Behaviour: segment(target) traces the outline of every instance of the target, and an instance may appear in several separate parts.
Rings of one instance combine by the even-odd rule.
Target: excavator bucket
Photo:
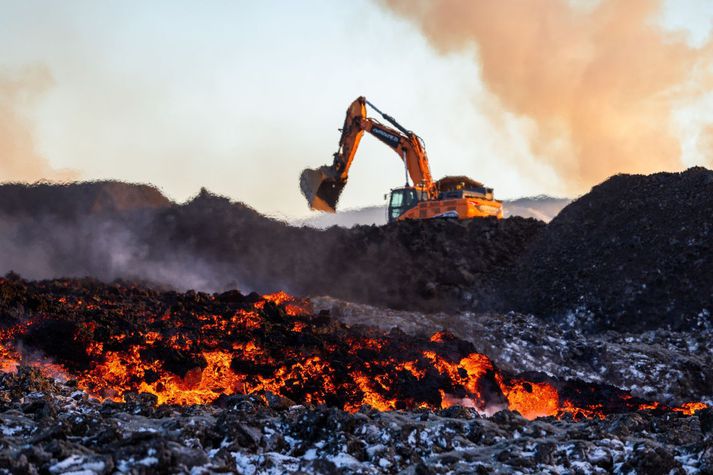
[[[338,201],[346,182],[333,177],[333,171],[331,167],[324,166],[317,169],[304,169],[300,177],[300,187],[303,194],[307,200],[310,209],[333,213],[335,212]]]

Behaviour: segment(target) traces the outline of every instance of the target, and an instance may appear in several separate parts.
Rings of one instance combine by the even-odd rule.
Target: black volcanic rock
[[[644,329],[667,325],[675,327],[682,325],[710,324],[713,310],[713,171],[702,168],[692,168],[682,173],[659,173],[647,176],[637,175],[617,175],[602,183],[568,206],[538,235],[513,272],[507,291],[515,308],[545,317],[561,318],[579,314],[595,328]]]
[[[711,433],[702,432],[697,416],[644,413],[573,422],[549,418],[529,421],[505,410],[490,418],[480,417],[474,409],[455,407],[439,411],[392,412],[362,411],[351,414],[328,407],[295,405],[275,407],[254,396],[234,395],[207,406],[158,406],[144,393],[124,403],[98,402],[72,387],[43,378],[36,370],[21,367],[17,374],[0,373],[0,473],[347,473],[556,473],[564,471],[578,473],[709,473],[713,465]],[[621,433],[621,419],[634,416],[646,430]],[[688,443],[677,442],[681,435]]]

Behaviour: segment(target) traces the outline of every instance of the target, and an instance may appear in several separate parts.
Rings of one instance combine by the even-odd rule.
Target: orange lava
[[[557,390],[551,385],[547,383],[536,383],[519,380],[512,380],[510,384],[502,387],[503,392],[508,400],[508,406],[510,410],[516,410],[524,417],[531,420],[538,417],[553,416],[557,416],[560,410],[559,395]]]
[[[706,403],[700,402],[687,402],[678,407],[675,407],[671,410],[682,413],[685,415],[694,415],[697,411],[706,409],[709,407]]]
[[[157,361],[149,362],[142,360],[138,354],[139,348],[134,346],[128,353],[109,352],[105,353],[105,361],[80,377],[78,381],[79,388],[102,399],[122,400],[126,392],[142,392],[156,395],[159,404],[178,404],[182,405],[201,404],[214,401],[222,394],[228,395],[243,392],[242,378],[230,369],[231,354],[223,352],[210,352],[202,353],[208,363],[205,368],[192,370],[182,377],[163,371]],[[144,379],[149,371],[158,374],[157,379],[149,383]],[[141,380],[136,388],[136,380]]]
[[[90,339],[81,340],[89,363],[73,371],[35,356],[22,355],[12,343],[36,323],[31,320],[0,330],[0,371],[13,371],[21,364],[32,364],[51,376],[76,379],[79,388],[98,398],[121,401],[127,393],[149,393],[155,395],[159,404],[193,405],[211,403],[222,395],[271,393],[300,403],[335,405],[353,413],[366,404],[380,411],[418,408],[439,409],[459,405],[476,408],[480,412],[488,414],[505,406],[529,419],[548,416],[581,418],[606,417],[607,407],[593,399],[587,402],[575,395],[574,400],[563,397],[552,379],[532,381],[521,378],[509,378],[498,371],[487,356],[464,349],[452,335],[438,331],[429,339],[421,338],[417,347],[408,340],[397,340],[378,334],[345,332],[331,338],[332,322],[321,330],[313,327],[318,319],[307,302],[278,291],[256,302],[227,307],[213,306],[203,313],[177,306],[146,313],[138,325],[130,330],[102,335],[102,341],[91,340],[98,328],[93,320],[80,323],[78,332]],[[704,402],[690,402],[674,408],[634,399],[630,394],[619,392],[617,403],[626,410],[672,410],[688,416],[708,407]],[[56,302],[77,311],[101,311],[105,308],[115,311],[112,303],[89,298],[60,297]],[[582,389],[588,396],[597,389],[593,386]],[[398,352],[392,352],[394,341],[401,341]],[[277,341],[272,341],[268,335],[276,335]]]
[[[558,417],[563,417],[564,415],[568,415],[575,419],[590,419],[594,418],[605,419],[606,415],[603,411],[603,405],[599,404],[593,405],[588,405],[581,407],[569,400],[565,400],[561,404],[557,414]]]
[[[656,401],[651,401],[653,402],[649,402],[643,403],[638,406],[638,410],[642,411],[649,410],[654,410],[658,409],[662,407],[661,403],[660,403]]]
[[[263,300],[272,302],[277,305],[282,305],[288,315],[295,316],[307,313],[311,313],[312,309],[306,300],[300,300],[289,294],[283,291],[279,291],[274,293],[263,295]]]
[[[363,397],[359,404],[347,405],[344,410],[351,412],[357,412],[364,403],[380,411],[386,411],[395,409],[396,401],[392,399],[386,399],[377,392],[375,391],[373,386],[374,382],[370,381],[364,374],[358,372],[353,375],[355,383],[363,394]]]

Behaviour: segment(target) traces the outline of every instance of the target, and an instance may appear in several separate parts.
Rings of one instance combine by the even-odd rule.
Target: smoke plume
[[[438,51],[445,53],[464,50],[475,45],[484,83],[506,111],[532,120],[535,127],[529,140],[532,154],[550,165],[572,192],[579,192],[610,175],[621,172],[639,173],[682,169],[680,139],[672,129],[672,113],[676,107],[693,100],[710,86],[709,66],[713,55],[713,41],[696,48],[688,44],[685,34],[664,29],[656,22],[662,6],[659,0],[601,0],[587,7],[570,0],[509,0],[487,1],[437,0],[380,0],[388,8],[416,24]]]
[[[37,67],[27,69],[19,73],[13,74],[0,70],[0,181],[20,181],[55,180],[61,181],[76,178],[76,173],[69,170],[57,170],[51,167],[47,160],[37,152],[32,129],[27,117],[23,116],[23,108],[29,105],[52,84],[52,77],[45,68]]]
[[[702,128],[696,141],[696,146],[706,161],[706,166],[713,167],[713,124],[709,124]]]

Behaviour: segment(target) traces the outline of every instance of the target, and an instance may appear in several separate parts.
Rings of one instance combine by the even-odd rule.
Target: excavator
[[[334,156],[332,165],[321,166],[317,169],[304,169],[300,177],[300,188],[311,209],[334,213],[341,194],[348,179],[348,173],[363,135],[367,132],[391,148],[403,161],[406,172],[406,183],[404,187],[392,189],[388,203],[388,222],[412,219],[453,218],[461,220],[486,217],[503,218],[502,203],[494,199],[493,190],[476,181],[464,176],[448,176],[436,181],[432,179],[424,142],[418,135],[402,126],[391,116],[381,111],[363,96],[352,102],[347,110],[338,149]],[[376,119],[367,116],[367,105],[379,114],[391,127],[383,124]]]

